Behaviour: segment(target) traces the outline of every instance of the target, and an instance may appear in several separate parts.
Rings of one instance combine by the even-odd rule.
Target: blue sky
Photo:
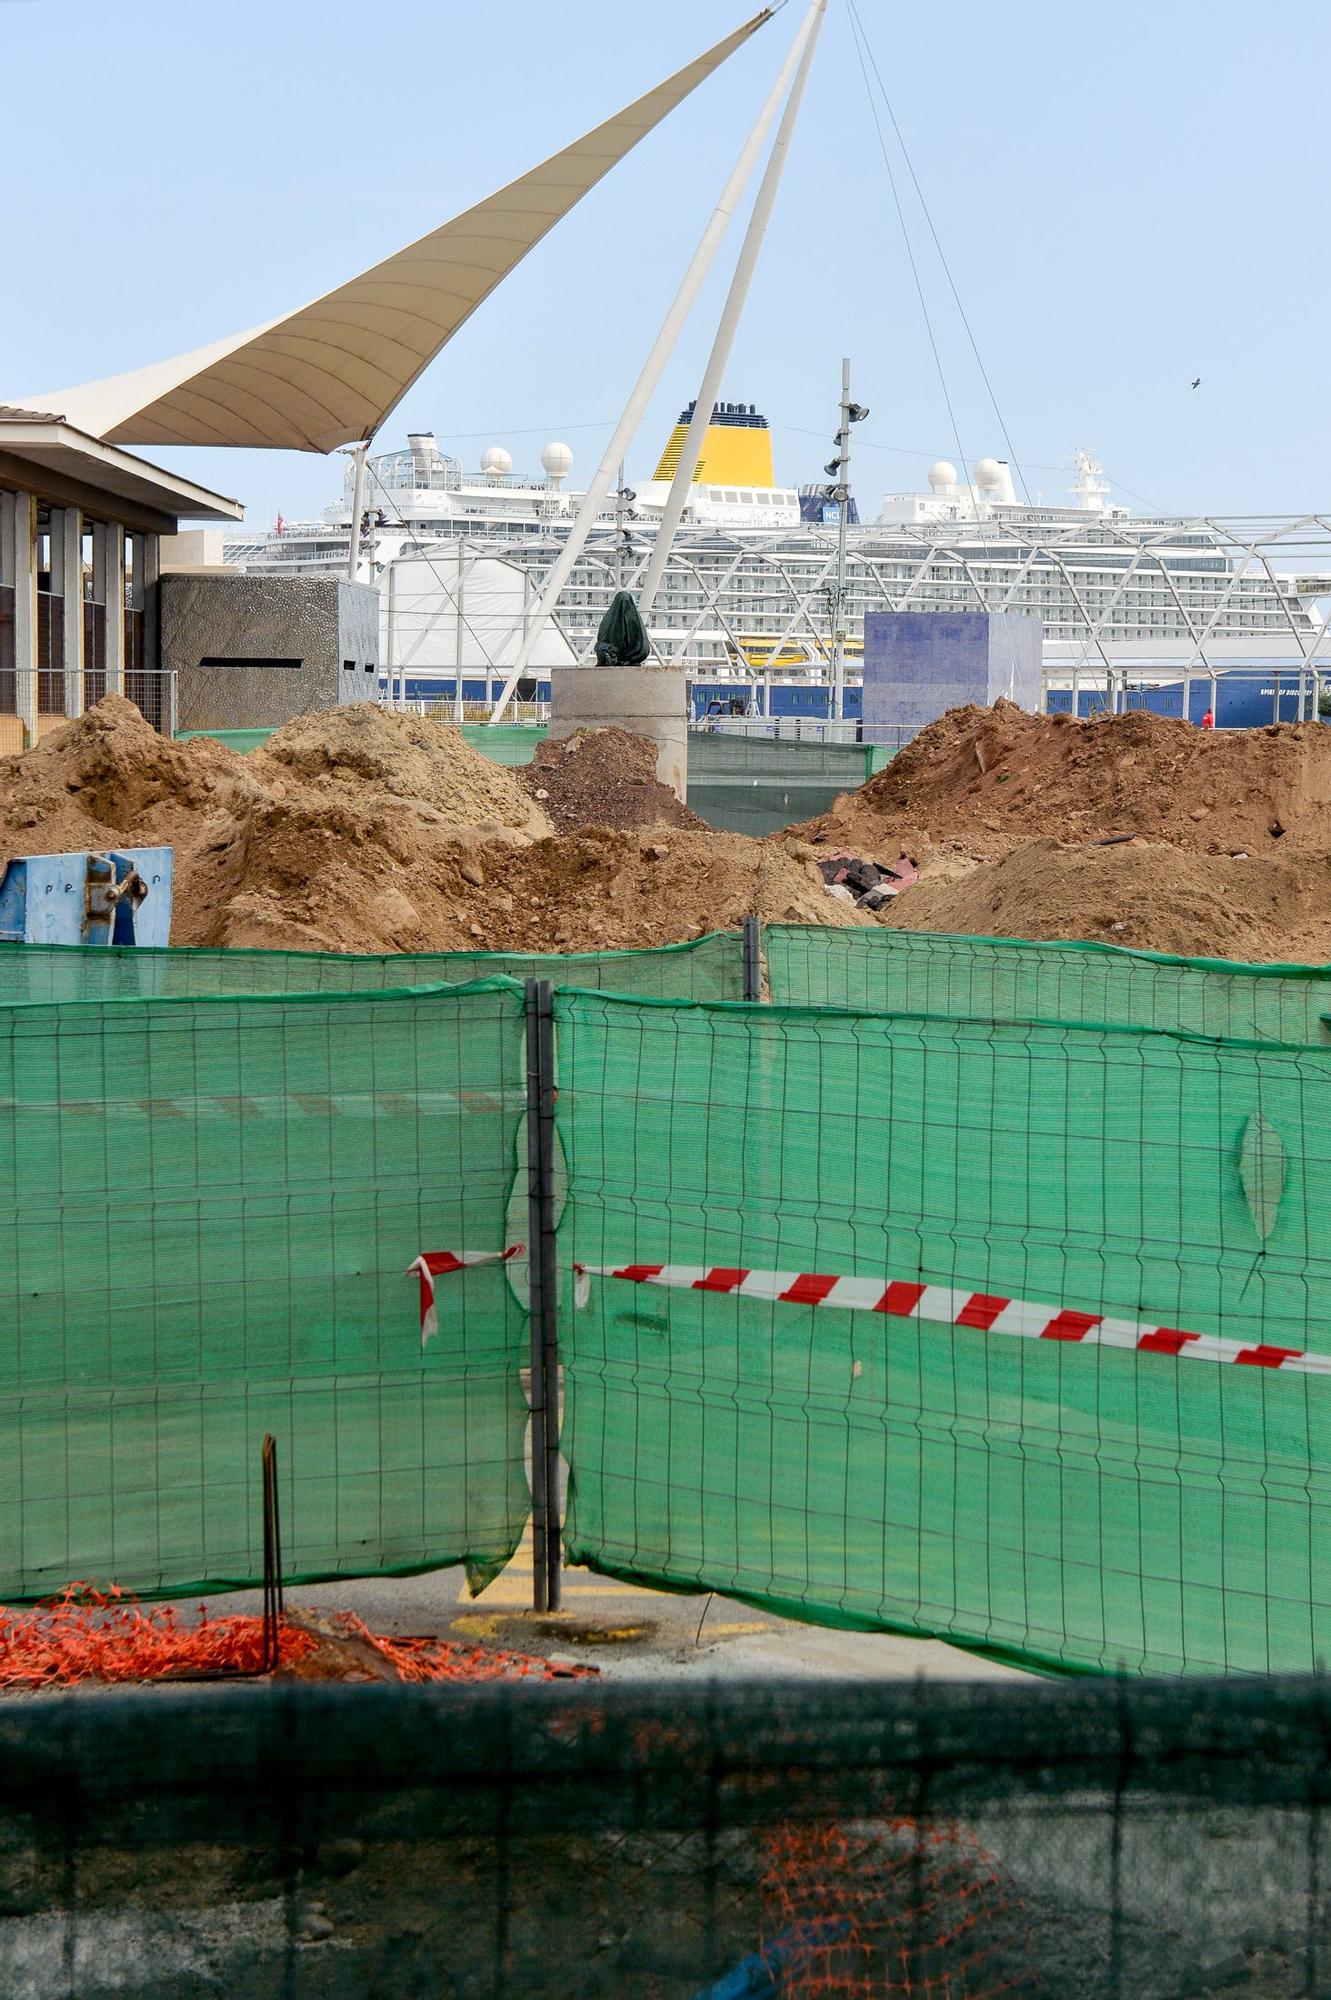
[[[1073,445],[1093,447],[1120,498],[1174,511],[1263,512],[1331,506],[1324,84],[1331,62],[1331,10],[1323,0],[1287,0],[1271,11],[1232,0],[1124,0],[1092,9],[1052,0],[942,6],[859,0],[860,11],[1031,493],[1061,498]],[[482,197],[658,81],[745,16],[744,0],[511,0],[489,7],[435,0],[394,8],[331,0],[237,0],[202,8],[172,0],[0,0],[0,72],[39,80],[59,68],[58,100],[44,86],[6,93],[6,199],[0,221],[0,400],[133,367],[266,319],[324,290]],[[931,456],[1005,455],[998,423],[913,195],[907,216],[957,425],[948,417],[842,1],[832,0],[806,107],[724,393],[771,416],[780,478],[813,479],[829,453],[843,352],[871,417],[857,432],[856,486],[868,515],[883,491],[921,485]],[[574,484],[590,472],[799,17],[794,0],[560,225],[442,353],[380,433],[383,446],[430,427],[471,466],[491,441],[534,469],[543,440],[559,435],[575,449]],[[301,453],[157,452],[156,457],[245,500],[253,522],[315,509],[333,496],[341,467]],[[649,475],[664,432],[697,386],[739,232],[727,244],[630,457],[630,475]]]

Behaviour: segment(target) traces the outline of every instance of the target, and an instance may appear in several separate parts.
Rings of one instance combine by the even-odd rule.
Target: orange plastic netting
[[[264,1628],[262,1618],[248,1614],[211,1617],[203,1604],[195,1617],[181,1615],[173,1606],[145,1607],[113,1586],[103,1590],[76,1583],[50,1604],[27,1611],[0,1607],[0,1690],[28,1690],[89,1682],[120,1683],[206,1677],[257,1676],[264,1671]],[[278,1675],[302,1678],[423,1682],[566,1678],[588,1676],[594,1669],[559,1665],[540,1657],[470,1646],[436,1638],[391,1638],[375,1634],[352,1612],[314,1619],[298,1614],[279,1620],[277,1638]]]
[[[831,1825],[787,1826],[773,1837],[763,1888],[771,1916],[762,1955],[784,2000],[877,2000],[884,1994],[925,2000],[985,2000],[1020,1990],[1029,1993],[1029,1962],[1015,1946],[1025,1934],[1024,1914],[1010,1878],[974,1837],[950,1822],[926,1823],[904,1817],[861,1830]]]

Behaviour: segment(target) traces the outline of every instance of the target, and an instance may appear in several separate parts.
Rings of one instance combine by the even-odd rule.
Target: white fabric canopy
[[[25,405],[55,412],[93,436],[121,444],[274,447],[321,451],[371,437],[430,361],[502,279],[602,177],[769,17],[766,8],[689,65],[591,132],[491,197],[318,300],[280,319],[164,362],[95,383],[20,399]]]

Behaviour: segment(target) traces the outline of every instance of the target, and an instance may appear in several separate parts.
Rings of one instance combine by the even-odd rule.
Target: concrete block
[[[1002,696],[1033,712],[1039,707],[1042,675],[1043,625],[1039,619],[1007,613],[971,612],[867,613],[865,621],[863,715],[866,725],[903,724],[920,727],[954,707],[971,703],[989,705]]]
[[[183,729],[272,727],[305,713],[378,697],[379,639],[379,594],[377,588],[333,577],[269,576],[196,570],[163,574],[156,588],[160,594],[162,667],[177,672],[178,725]]]

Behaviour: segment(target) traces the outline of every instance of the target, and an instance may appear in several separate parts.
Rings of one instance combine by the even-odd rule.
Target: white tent
[[[18,399],[27,407],[52,411],[95,437],[122,444],[275,447],[327,452],[346,443],[370,438],[428,364],[502,279],[603,176],[771,16],[766,8],[685,68],[582,138],[491,197],[318,300],[280,319],[173,359],[83,386]]]

